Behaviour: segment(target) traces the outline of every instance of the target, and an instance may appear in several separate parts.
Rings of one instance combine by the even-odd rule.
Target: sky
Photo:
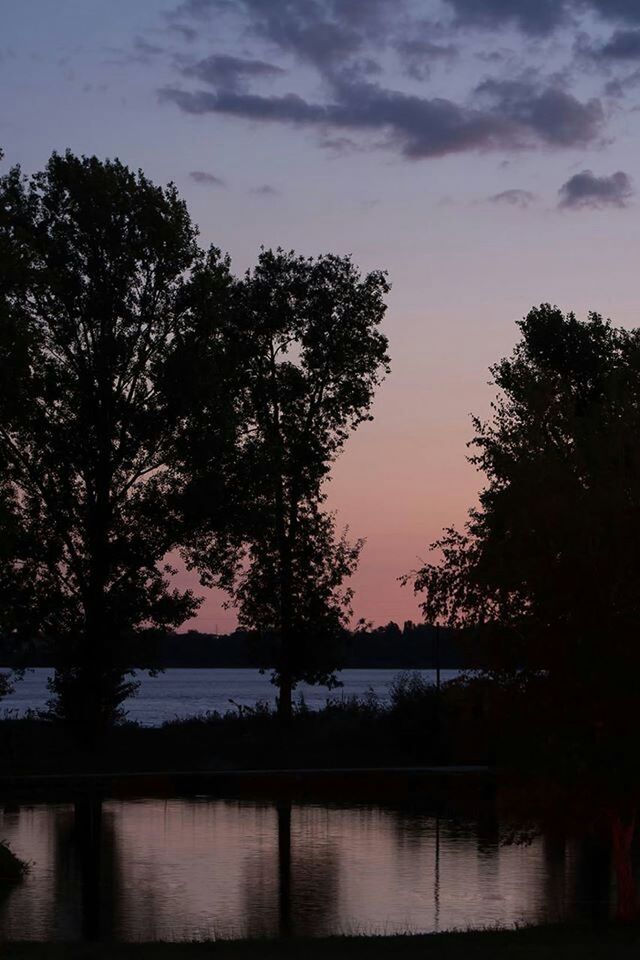
[[[367,539],[355,580],[355,613],[377,624],[420,618],[417,600],[397,579],[420,564],[444,526],[462,524],[483,482],[467,460],[472,413],[487,416],[492,398],[489,366],[513,350],[519,319],[534,305],[549,301],[583,316],[591,308],[623,326],[636,326],[636,285],[639,226],[636,195],[640,149],[640,2],[636,0],[184,0],[3,0],[0,40],[0,143],[6,154],[3,168],[19,162],[26,173],[41,169],[53,150],[118,158],[160,183],[175,182],[201,232],[201,240],[229,251],[238,272],[254,263],[261,245],[293,249],[302,254],[349,253],[363,270],[386,268],[392,285],[385,325],[393,370],[376,397],[373,421],[358,428],[333,470],[328,503],[353,536]],[[208,594],[193,627],[224,632],[236,621],[216,593]]]

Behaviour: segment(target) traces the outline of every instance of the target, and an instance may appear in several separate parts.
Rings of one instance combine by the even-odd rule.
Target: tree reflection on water
[[[0,901],[0,935],[7,939],[70,940],[171,940],[250,936],[282,937],[403,930],[428,931],[580,917],[598,921],[608,916],[612,899],[611,862],[607,850],[592,837],[570,840],[553,833],[538,836],[529,844],[504,845],[496,810],[485,797],[473,814],[462,815],[434,802],[409,808],[303,803],[281,800],[275,803],[204,798],[161,800],[113,801],[87,792],[74,805],[40,805],[2,814],[2,829],[17,854],[34,863],[25,880]]]

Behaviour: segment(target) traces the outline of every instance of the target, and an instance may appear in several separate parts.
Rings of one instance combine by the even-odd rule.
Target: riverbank
[[[273,711],[265,706],[206,714],[152,728],[124,722],[107,732],[100,743],[83,746],[77,735],[60,723],[40,717],[0,720],[0,773],[6,777],[64,775],[287,769],[410,767],[454,765],[487,766],[492,762],[477,691],[454,684],[440,691],[416,676],[399,679],[392,688],[390,703],[382,703],[374,694],[332,702],[319,711],[297,708],[290,727],[284,728]]]
[[[623,960],[637,956],[640,945],[640,928],[634,925],[608,928],[597,931],[590,927],[573,927],[555,926],[515,930],[449,933],[418,936],[341,937],[310,939],[235,941],[220,941],[212,943],[176,944],[159,943],[139,944],[52,944],[25,943],[0,945],[0,955],[7,960],[208,960],[278,960],[303,956],[308,960],[390,960],[428,956],[430,960],[538,960]]]
[[[81,802],[88,799],[168,798],[204,795],[208,797],[303,801],[368,801],[378,803],[415,802],[454,806],[460,797],[460,782],[464,783],[463,798],[473,806],[486,800],[494,788],[496,770],[481,766],[352,768],[169,772],[47,775],[0,777],[0,798],[5,805],[41,802]]]

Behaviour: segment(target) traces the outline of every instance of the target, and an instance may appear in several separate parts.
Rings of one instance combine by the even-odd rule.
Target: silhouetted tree
[[[11,214],[12,193],[16,186],[16,171],[6,179],[10,188],[4,196],[4,205],[0,204],[0,355],[12,357],[14,365],[13,375],[0,379],[0,404],[10,411],[14,421],[19,420],[22,408],[20,390],[16,388],[28,360],[26,331],[21,328],[15,309],[24,294],[26,275],[26,259],[21,247],[19,233],[16,237],[2,228]],[[30,602],[27,580],[16,561],[23,548],[23,533],[19,521],[16,494],[2,447],[0,447],[0,638],[4,649],[15,653],[20,645],[17,634],[17,629]],[[10,673],[1,673],[0,678],[0,698],[12,690]],[[0,162],[4,155],[0,148]]]
[[[12,610],[15,631],[49,638],[55,646],[56,672],[51,684],[53,710],[92,737],[120,715],[120,704],[136,688],[130,670],[144,664],[143,641],[155,632],[174,627],[195,611],[193,595],[170,588],[170,568],[157,566],[178,537],[178,515],[171,508],[172,477],[166,466],[167,454],[182,421],[166,398],[167,369],[175,370],[176,339],[188,321],[188,309],[183,303],[184,277],[199,255],[190,218],[173,185],[161,189],[116,161],[80,158],[69,153],[52,156],[45,170],[27,180],[16,167],[0,180],[0,455],[3,528],[12,527],[12,556],[3,558],[2,613]]]
[[[375,389],[388,369],[387,340],[378,328],[385,312],[384,297],[389,288],[384,274],[376,271],[363,277],[348,257],[325,255],[312,260],[280,251],[262,251],[256,268],[233,286],[231,320],[215,330],[215,339],[224,341],[223,353],[235,353],[243,378],[237,382],[234,402],[236,433],[230,456],[216,455],[207,462],[209,428],[203,423],[186,468],[192,480],[191,510],[201,518],[187,556],[199,571],[204,582],[226,588],[238,610],[240,624],[260,634],[269,649],[268,665],[274,667],[273,681],[279,686],[278,711],[285,721],[291,716],[292,692],[299,681],[331,683],[338,662],[337,643],[348,620],[351,592],[342,585],[355,568],[361,546],[337,535],[333,516],[324,510],[324,481],[351,431],[368,418]],[[213,264],[213,306],[208,308],[206,275],[198,278],[198,304],[204,318],[218,314],[217,262]],[[224,502],[226,529],[219,533],[218,503]],[[217,494],[222,476],[227,485],[224,497]]]
[[[621,913],[631,913],[628,856],[640,786],[635,729],[639,703],[637,680],[640,669],[640,647],[636,638],[640,622],[640,444],[640,331],[617,329],[594,313],[584,322],[545,303],[520,322],[521,339],[511,356],[491,369],[499,393],[489,421],[474,420],[476,453],[472,460],[488,479],[477,509],[471,510],[465,531],[448,530],[435,547],[443,553],[441,562],[425,566],[418,574],[414,586],[426,594],[423,607],[427,620],[474,632],[483,645],[485,664],[505,734],[511,737],[512,752],[528,770],[544,772],[584,814],[608,819],[617,863]]]

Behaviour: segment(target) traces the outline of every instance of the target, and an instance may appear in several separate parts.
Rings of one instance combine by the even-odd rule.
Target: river
[[[141,684],[138,694],[124,704],[129,719],[145,726],[158,726],[167,721],[212,711],[224,712],[234,708],[233,703],[250,707],[260,700],[275,704],[276,690],[267,676],[251,669],[183,669],[171,668],[153,678],[142,672],[139,676]],[[302,696],[309,709],[316,710],[324,706],[328,697],[336,698],[363,695],[372,688],[383,703],[388,700],[390,685],[400,670],[351,669],[340,672],[343,687],[330,691],[324,687],[301,685],[296,696]],[[27,671],[24,678],[16,683],[14,693],[0,701],[0,710],[16,716],[24,715],[27,711],[44,709],[48,698],[47,681],[52,672],[42,667]],[[442,670],[443,682],[458,675],[458,670]],[[430,680],[435,680],[435,671],[416,671]]]

